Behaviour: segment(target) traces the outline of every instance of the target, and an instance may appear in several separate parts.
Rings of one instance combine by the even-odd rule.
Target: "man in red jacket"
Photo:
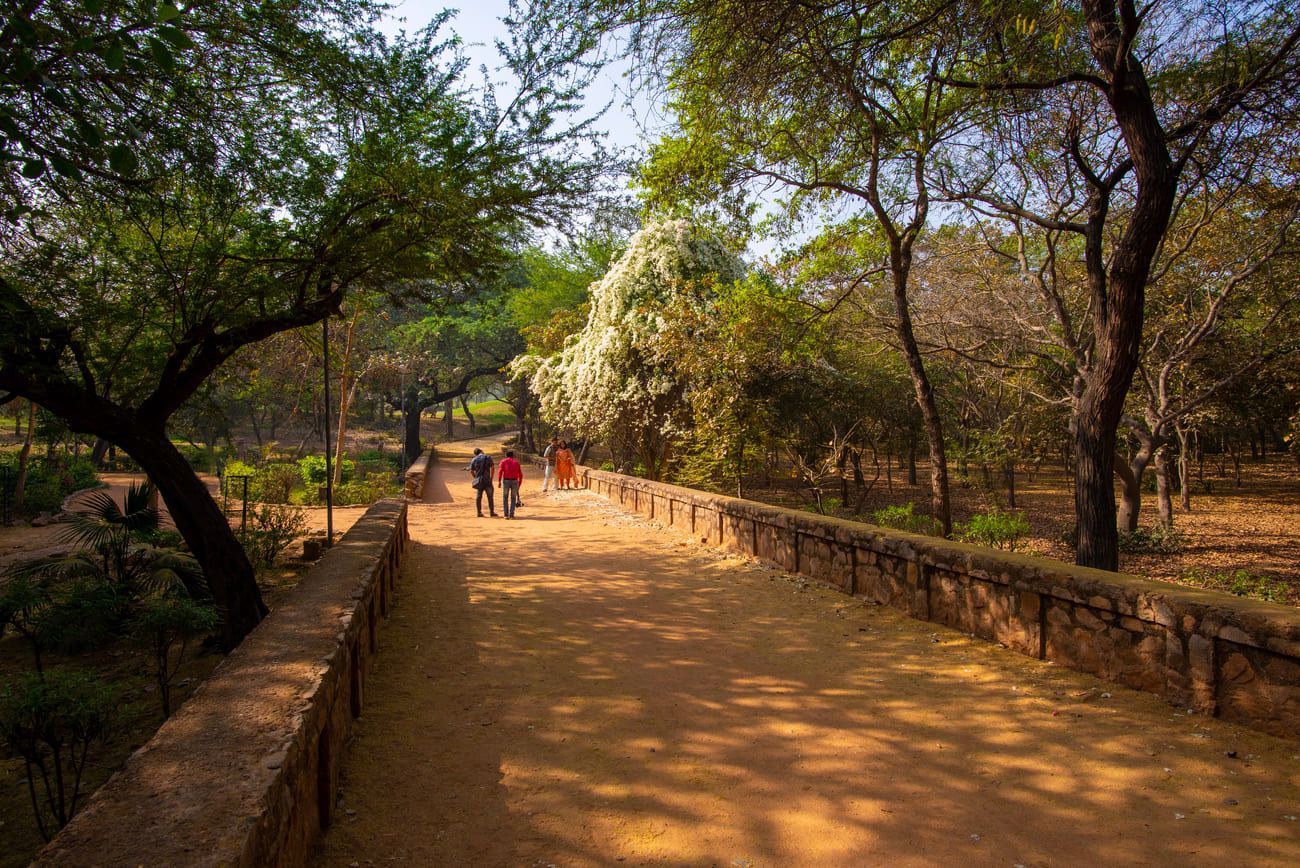
[[[498,467],[498,482],[503,491],[503,506],[505,518],[512,520],[515,516],[515,510],[519,503],[519,494],[523,479],[522,467],[515,458],[513,450],[506,450],[506,456],[500,463]]]

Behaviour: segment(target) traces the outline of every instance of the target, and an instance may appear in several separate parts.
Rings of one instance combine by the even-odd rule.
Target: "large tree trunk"
[[[404,462],[408,466],[416,460],[422,453],[422,446],[420,434],[420,423],[423,410],[417,389],[413,387],[407,389],[402,406],[403,446]]]
[[[235,647],[260,621],[267,611],[254,577],[253,568],[221,509],[181,454],[162,431],[134,430],[121,437],[118,443],[141,467],[159,491],[178,530],[203,568],[208,587],[222,614],[222,645],[228,649]]]
[[[1175,198],[1178,173],[1169,152],[1141,61],[1133,52],[1134,38],[1123,29],[1134,24],[1122,22],[1114,4],[1103,0],[1083,0],[1092,54],[1108,81],[1107,98],[1132,162],[1135,196],[1126,227],[1106,252],[1107,223],[1113,186],[1104,186],[1094,179],[1085,238],[1085,257],[1094,325],[1095,356],[1075,415],[1077,564],[1111,570],[1118,568],[1118,543],[1112,478],[1118,425],[1139,357],[1139,344],[1143,328],[1144,294],[1151,264],[1165,234]]]

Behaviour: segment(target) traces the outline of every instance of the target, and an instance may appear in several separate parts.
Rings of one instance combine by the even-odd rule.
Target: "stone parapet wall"
[[[361,713],[370,663],[377,649],[377,632],[392,603],[397,572],[408,540],[405,502],[395,499],[376,502],[157,733],[90,800],[67,827],[38,855],[35,865],[156,866],[273,866],[306,865],[320,832],[330,824],[340,764],[353,719]]]
[[[1286,737],[1300,738],[1300,610],[1278,605],[872,526],[585,468],[580,471],[588,488],[630,511],[685,530],[706,543],[760,559],[864,599],[1007,646],[1014,650],[1168,698],[1170,702]]]
[[[426,480],[433,457],[432,450],[428,450],[416,459],[404,473],[403,482],[403,494],[408,500],[419,501],[423,499]]]

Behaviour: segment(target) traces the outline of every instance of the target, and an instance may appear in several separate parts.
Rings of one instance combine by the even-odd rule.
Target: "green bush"
[[[230,477],[248,476],[248,497],[251,502],[283,504],[290,502],[291,493],[300,479],[299,467],[288,463],[272,463],[257,467],[238,460],[226,463],[223,475],[225,496],[239,500],[243,495],[243,482]]]
[[[966,525],[959,530],[959,539],[983,546],[1014,551],[1020,540],[1030,532],[1030,525],[1023,512],[1004,512],[996,509],[987,513],[974,515]]]
[[[890,506],[872,512],[872,522],[879,526],[919,534],[937,535],[941,533],[941,528],[936,520],[928,516],[915,514],[915,504],[910,502],[903,506]]]
[[[85,459],[76,459],[32,457],[29,462],[24,497],[24,514],[33,515],[42,512],[59,512],[64,499],[73,492],[93,487],[98,483],[97,471],[92,463]],[[8,466],[10,477],[10,496],[17,477],[17,456],[12,453],[6,453],[0,459],[0,465]]]
[[[294,465],[286,463],[266,464],[259,469],[251,481],[250,496],[257,502],[267,504],[289,504],[291,494],[300,477],[300,473]]]
[[[239,460],[232,460],[225,463],[222,472],[223,495],[232,498],[241,498],[243,494],[243,480],[235,477],[248,477],[249,494],[252,498],[253,480],[257,473],[257,467]]]
[[[1139,528],[1131,532],[1121,531],[1119,535],[1118,544],[1119,551],[1129,554],[1176,554],[1182,552],[1187,544],[1186,536],[1175,527],[1156,524],[1149,529]]]
[[[184,658],[189,642],[195,638],[207,635],[215,631],[220,621],[219,613],[212,603],[197,601],[184,594],[159,594],[142,601],[131,623],[132,633],[153,652],[154,660],[154,676],[157,684],[164,717],[170,717],[172,682]],[[171,651],[179,640],[180,647],[174,656]]]
[[[393,496],[400,493],[400,487],[391,474],[387,473],[369,475],[354,481],[346,482],[334,489],[334,502],[338,505],[367,505],[386,497]]]
[[[324,456],[313,455],[304,457],[297,462],[300,474],[304,482],[309,488],[324,485],[326,481],[326,464]],[[342,463],[341,481],[346,484],[351,478],[355,470],[354,462],[345,458]]]
[[[277,504],[262,504],[250,512],[250,523],[244,535],[243,545],[250,561],[259,566],[268,567],[272,566],[276,557],[307,529],[307,520],[301,509]]]

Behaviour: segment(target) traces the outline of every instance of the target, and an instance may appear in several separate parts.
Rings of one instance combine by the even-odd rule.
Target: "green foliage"
[[[818,501],[810,504],[803,508],[807,511],[823,515],[832,515],[836,511],[842,508],[844,504],[838,497],[823,497]]]
[[[225,463],[222,469],[222,477],[224,488],[223,493],[228,497],[241,497],[243,490],[243,481],[239,477],[249,477],[250,496],[251,498],[252,478],[258,473],[255,466],[239,460],[232,460]]]
[[[164,717],[169,717],[171,712],[171,686],[191,640],[210,634],[217,628],[221,618],[211,602],[197,601],[182,593],[164,593],[155,595],[141,602],[130,624],[132,634],[152,651],[154,662],[154,672]],[[177,641],[181,645],[173,655]]]
[[[302,510],[291,506],[264,503],[250,511],[250,525],[244,535],[244,547],[250,559],[256,566],[269,567],[273,565],[275,558],[307,529],[307,520]]]
[[[1118,540],[1120,552],[1130,554],[1177,554],[1183,551],[1187,544],[1186,535],[1176,527],[1157,524],[1148,529],[1138,528],[1132,532],[1120,531]]]
[[[311,455],[300,459],[297,463],[302,480],[310,488],[325,485],[327,477],[325,457],[320,455]],[[341,479],[345,483],[350,479],[355,471],[355,462],[345,458],[342,463],[342,470]]]
[[[929,516],[915,514],[915,505],[912,501],[902,506],[889,506],[872,512],[872,522],[881,527],[895,529],[917,534],[938,535],[943,532],[937,521]]]
[[[68,459],[57,455],[53,460],[35,456],[29,460],[27,480],[24,497],[24,511],[31,516],[41,512],[59,512],[65,498],[72,493],[98,485],[97,471],[92,463],[85,459]],[[11,480],[17,476],[17,459],[13,453],[0,453],[0,466],[8,466]]]
[[[271,463],[258,468],[250,481],[249,492],[250,499],[258,503],[271,504],[285,504],[290,502],[291,493],[301,477],[300,469],[295,465],[287,463]]]
[[[48,840],[72,818],[79,805],[82,778],[92,747],[106,738],[117,712],[117,699],[111,686],[96,673],[87,671],[61,670],[44,674],[30,673],[0,689],[0,739],[10,753],[23,758],[37,824],[43,837]]]
[[[997,509],[986,513],[974,515],[967,524],[959,529],[960,540],[984,546],[1014,551],[1020,540],[1030,532],[1030,525],[1023,512],[1004,512]]]
[[[378,449],[369,449],[359,453],[354,457],[359,466],[368,466],[372,469],[377,466],[387,466],[396,470],[401,469],[401,456],[399,452],[389,451],[385,452]]]
[[[368,505],[378,500],[400,494],[400,486],[391,474],[378,472],[343,484],[334,489],[335,503],[339,505]]]
[[[1292,604],[1300,600],[1300,589],[1280,579],[1240,569],[1229,571],[1216,571],[1198,568],[1187,571],[1178,578],[1181,583],[1279,604]]]

